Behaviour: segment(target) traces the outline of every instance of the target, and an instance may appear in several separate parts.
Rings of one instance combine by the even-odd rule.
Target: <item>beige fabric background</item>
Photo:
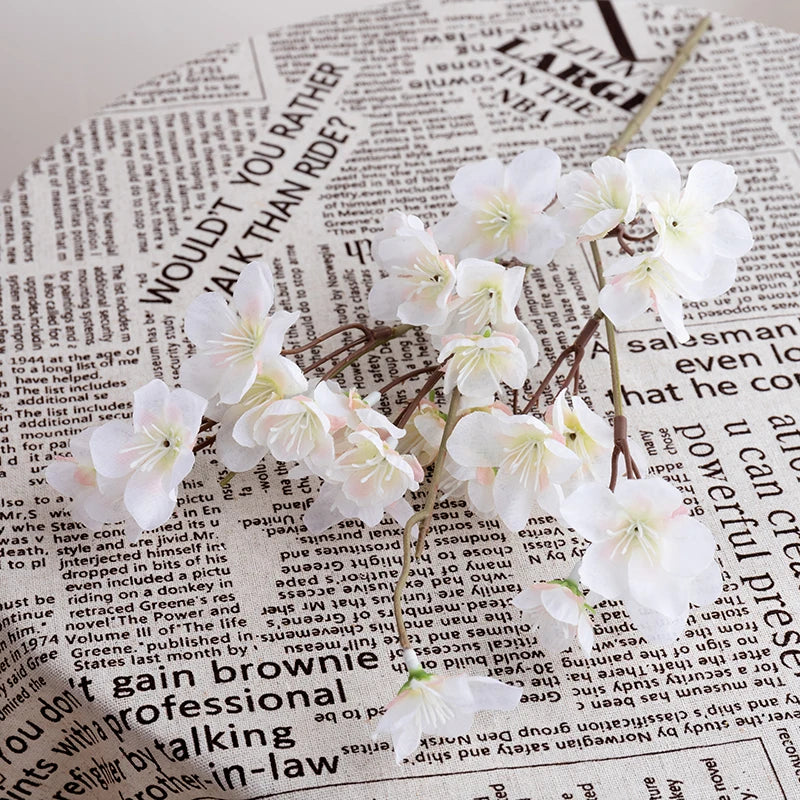
[[[376,0],[294,0],[290,3],[267,0],[141,0],[131,4],[122,0],[72,0],[68,3],[56,3],[51,0],[2,0],[2,26],[0,53],[0,72],[4,77],[0,90],[0,187],[6,187],[25,166],[64,131],[128,89],[192,57],[256,31],[313,18],[325,12],[354,10],[374,5]],[[707,9],[749,18],[800,32],[800,2],[790,0],[702,0]],[[686,0],[683,5],[702,5]]]

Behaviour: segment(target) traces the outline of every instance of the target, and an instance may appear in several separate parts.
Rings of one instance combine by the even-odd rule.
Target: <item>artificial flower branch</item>
[[[451,184],[456,206],[430,229],[416,216],[392,211],[372,243],[372,257],[382,272],[368,292],[371,317],[391,323],[372,328],[362,323],[340,325],[299,348],[285,349],[282,342],[300,312],[274,308],[274,280],[268,264],[254,261],[242,270],[230,299],[208,292],[191,303],[183,325],[194,352],[180,367],[181,389],[171,389],[157,379],[134,392],[132,417],[84,430],[70,441],[71,454],[47,466],[47,481],[72,503],[73,516],[94,531],[119,523],[130,540],[165,525],[175,510],[178,493],[199,452],[211,447],[227,472],[221,485],[267,458],[289,464],[289,477],[319,478],[319,492],[302,519],[312,537],[349,518],[374,528],[388,515],[402,528],[402,568],[393,592],[394,617],[408,677],[383,714],[374,735],[390,735],[398,763],[415,751],[423,735],[460,736],[468,731],[476,711],[513,709],[523,692],[488,676],[438,675],[423,669],[410,645],[401,604],[413,557],[421,558],[439,496],[462,497],[473,515],[491,519],[514,535],[544,512],[589,542],[569,577],[531,583],[511,600],[542,647],[556,653],[577,645],[590,654],[594,638],[592,615],[597,603],[620,600],[635,626],[652,643],[668,644],[684,631],[690,607],[715,602],[722,585],[712,532],[687,513],[682,493],[665,479],[648,477],[645,456],[630,439],[623,405],[615,330],[652,310],[678,342],[688,340],[681,303],[716,298],[733,284],[738,261],[753,244],[748,222],[733,210],[719,207],[733,193],[737,178],[731,166],[707,159],[693,165],[685,182],[671,157],[656,149],[635,149],[619,157],[706,29],[706,19],[694,31],[643,106],[608,151],[587,170],[563,174],[558,154],[545,147],[530,148],[505,164],[495,157],[460,167]],[[539,354],[537,341],[520,316],[520,300],[527,271],[549,265],[566,243],[591,243],[600,306],[553,364],[520,413],[520,389],[533,385]],[[434,364],[409,370],[376,391],[332,380],[360,358],[411,330],[428,337]],[[581,361],[602,320],[607,332],[614,419],[612,427],[579,394]],[[424,375],[423,385],[392,421],[378,410],[382,394]],[[303,369],[292,359],[341,334],[347,339]],[[622,253],[604,266],[597,242],[616,236]],[[570,357],[572,361],[546,409],[535,408]],[[422,508],[416,512],[409,501],[423,482],[427,465],[433,465]],[[653,233],[633,237],[625,227],[650,220]]]

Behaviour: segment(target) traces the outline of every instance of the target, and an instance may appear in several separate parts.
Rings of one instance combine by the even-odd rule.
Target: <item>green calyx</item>
[[[574,581],[567,579],[555,579],[548,582],[548,583],[558,585],[567,588],[578,597],[582,598],[583,594],[580,589],[579,585]],[[595,610],[594,607],[584,602],[583,608],[591,614],[595,614]]]
[[[549,581],[549,583],[562,586],[569,589],[574,595],[581,597],[582,593],[577,583],[574,581],[567,579],[556,579]]]
[[[409,679],[399,688],[398,695],[410,687],[412,680],[423,681],[431,679],[434,675],[420,668],[418,668],[409,672]]]

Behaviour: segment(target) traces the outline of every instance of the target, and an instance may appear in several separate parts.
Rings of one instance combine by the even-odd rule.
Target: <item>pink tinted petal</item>
[[[634,517],[645,514],[649,515],[654,514],[665,520],[669,518],[677,511],[683,508],[683,495],[675,486],[660,478],[644,478],[635,480],[620,480],[615,490],[615,495],[620,505]]]
[[[625,602],[626,609],[635,626],[648,642],[661,646],[672,643],[681,635],[686,624],[686,617],[669,618],[628,598]]]
[[[166,404],[167,408],[166,414],[171,421],[180,424],[194,436],[195,436],[201,424],[203,415],[208,405],[207,399],[187,389],[177,388],[170,393]]]
[[[573,626],[577,625],[580,613],[579,602],[582,606],[582,601],[568,588],[558,585],[554,585],[542,591],[542,605],[552,617],[560,622]]]
[[[433,231],[436,241],[443,252],[456,254],[462,252],[467,246],[475,234],[472,212],[468,209],[458,206],[447,216],[433,226]]]
[[[582,613],[578,623],[577,635],[580,646],[586,655],[590,655],[594,641],[594,633],[591,621],[589,617],[588,613]]]
[[[194,465],[195,458],[192,450],[184,447],[177,455],[168,479],[167,484],[171,489],[175,489],[179,484],[188,474]]]
[[[504,179],[504,166],[498,158],[491,158],[483,161],[464,165],[457,172],[451,184],[452,193],[458,203],[470,209],[479,207],[487,191],[495,190],[502,188]],[[434,227],[434,237],[438,240],[438,236]]]
[[[519,250],[515,249],[514,253],[521,261],[537,266],[544,266],[552,260],[556,251],[566,243],[566,237],[556,217],[549,216],[545,214],[538,214],[531,221],[528,227],[525,241],[520,244]]]
[[[498,514],[510,531],[516,532],[526,527],[536,504],[536,494],[532,486],[523,486],[516,475],[509,474],[507,470],[501,469],[496,476],[493,489],[494,504]]]
[[[264,363],[280,353],[286,333],[294,324],[300,316],[299,312],[288,312],[284,310],[278,310],[269,320],[260,344],[253,357],[260,363]]]
[[[685,619],[688,613],[688,581],[668,574],[658,563],[653,563],[643,550],[639,549],[632,553],[628,562],[628,578],[631,597],[638,603],[671,619],[681,618]]]
[[[601,291],[599,297],[599,304],[600,308],[616,327],[627,325],[650,308],[653,304],[653,299],[648,287],[641,283],[630,283],[620,278],[605,285]]]
[[[98,472],[110,478],[120,478],[130,472],[131,454],[122,452],[130,443],[135,434],[131,423],[120,420],[113,420],[98,427],[92,436],[90,446],[93,462]]]
[[[142,530],[151,530],[164,524],[171,516],[175,507],[176,499],[174,492],[165,491],[161,474],[155,470],[146,472],[141,470],[134,473],[128,481],[125,489],[124,498],[125,507]]]
[[[624,518],[619,502],[607,487],[598,483],[588,483],[581,486],[564,500],[561,507],[561,513],[567,524],[582,536],[594,542],[599,542],[607,539],[611,530],[618,530]]]
[[[257,363],[251,358],[236,360],[227,367],[222,375],[223,379],[219,385],[219,397],[221,402],[227,404],[235,404],[239,402],[247,391],[252,385],[257,375]]]
[[[714,560],[704,571],[690,582],[689,589],[689,600],[692,605],[699,606],[704,606],[716,602],[722,591],[722,578],[719,566]]]
[[[164,415],[164,410],[169,400],[170,390],[162,380],[154,379],[134,392],[133,397],[133,426],[138,433],[144,426],[148,426],[162,419]]]
[[[539,584],[535,587],[527,588],[513,598],[511,603],[525,613],[535,613],[539,611],[543,608],[542,601],[542,594],[549,584]]]
[[[683,577],[694,577],[703,573],[714,561],[716,547],[713,535],[705,525],[691,518],[685,517],[677,517],[667,522],[663,530],[663,538],[661,542],[661,566],[669,573]]]
[[[254,442],[249,446],[245,446],[236,441],[233,435],[234,427],[237,421],[234,413],[234,417],[224,416],[217,433],[217,437],[215,445],[218,456],[228,470],[235,472],[245,472],[251,469],[262,460],[267,451],[266,445],[258,445]]]
[[[666,330],[672,334],[679,342],[683,343],[689,340],[690,336],[684,324],[682,302],[678,295],[670,291],[657,287],[653,290],[656,310],[659,315]]]
[[[624,209],[611,208],[600,211],[594,215],[582,225],[578,232],[580,239],[594,239],[603,236],[609,231],[617,226],[623,219],[625,211]]]
[[[580,569],[580,579],[583,584],[606,599],[613,600],[623,598],[629,594],[628,579],[628,563],[626,559],[614,555],[617,543],[613,540],[592,543],[584,554]]]
[[[472,695],[472,711],[488,710],[509,711],[514,709],[518,704],[522,695],[522,688],[506,684],[493,678],[482,676],[471,676],[466,679]]]
[[[262,320],[267,317],[274,301],[274,285],[271,270],[265,262],[257,261],[248,264],[241,273],[234,288],[233,297],[233,305],[244,320]]]
[[[386,321],[393,321],[398,318],[398,306],[405,297],[407,285],[402,279],[392,276],[376,281],[369,293],[368,300],[369,313],[376,319]],[[410,322],[406,324],[423,324],[420,322]]]
[[[198,353],[182,363],[180,369],[180,381],[183,387],[208,400],[215,396],[218,392],[224,373],[211,357]]]
[[[740,257],[750,250],[753,245],[753,239],[749,224],[740,214],[729,209],[720,209],[713,214],[713,220],[715,225],[713,237],[714,248],[717,254],[724,257],[733,258]]]
[[[504,455],[504,449],[499,437],[502,431],[499,421],[490,414],[483,412],[473,412],[462,418],[456,425],[447,443],[447,451],[455,461],[463,466],[470,467],[494,467],[500,464]]]

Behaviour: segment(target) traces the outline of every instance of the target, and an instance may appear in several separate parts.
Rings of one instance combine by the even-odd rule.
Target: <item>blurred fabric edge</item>
[[[325,13],[355,10],[378,4],[375,0],[338,0],[334,6],[324,0],[295,0],[291,3],[266,3],[255,0],[228,0],[223,4],[207,0],[142,0],[134,5],[115,0],[73,0],[68,5],[53,4],[51,0],[4,0],[0,68],[5,78],[0,89],[3,112],[0,130],[0,187],[6,188],[29,163],[67,130],[116,97],[152,77],[204,52],[263,30],[295,22],[306,21]],[[703,0],[704,8],[800,32],[800,3],[745,0]],[[689,1],[673,5],[700,5]],[[650,0],[665,6],[664,0]]]

